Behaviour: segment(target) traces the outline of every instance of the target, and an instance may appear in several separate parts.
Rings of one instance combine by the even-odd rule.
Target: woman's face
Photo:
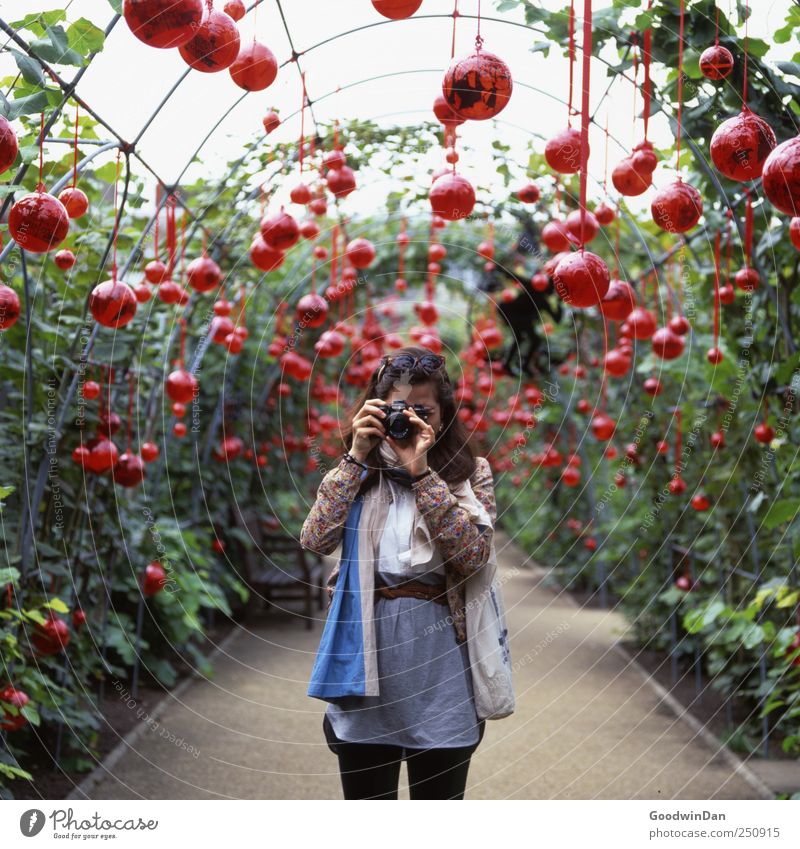
[[[423,405],[426,409],[427,421],[433,428],[437,436],[441,422],[441,410],[432,382],[427,382],[398,388],[391,391],[386,399],[386,403],[390,404],[394,401],[403,400],[412,405]]]

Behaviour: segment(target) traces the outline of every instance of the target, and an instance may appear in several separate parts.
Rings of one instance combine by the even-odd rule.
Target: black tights
[[[471,757],[479,743],[465,747],[421,749],[404,749],[395,745],[355,743],[337,739],[325,716],[325,730],[329,746],[338,755],[341,781],[345,799],[397,799],[400,769],[404,754],[407,765],[410,799],[463,799]],[[482,740],[484,727],[482,723],[480,735]]]

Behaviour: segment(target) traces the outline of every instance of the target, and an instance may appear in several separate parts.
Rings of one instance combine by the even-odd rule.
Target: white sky
[[[301,58],[310,98],[315,99],[369,77],[406,71],[417,72],[367,83],[333,95],[313,106],[318,120],[357,118],[377,120],[381,124],[412,123],[431,118],[431,106],[450,58],[451,19],[413,19],[370,28],[332,42]],[[469,122],[461,127],[461,141],[475,150],[462,154],[459,170],[474,182],[503,195],[502,181],[491,168],[491,140],[499,137],[521,155],[532,131],[548,137],[566,124],[566,108],[547,95],[566,98],[568,65],[557,46],[546,57],[528,50],[541,36],[521,28],[484,20],[482,31],[486,50],[499,54],[508,64],[517,85],[510,102],[496,122]],[[79,85],[78,93],[124,137],[132,139],[186,67],[176,50],[155,50],[138,41],[121,20]],[[138,146],[143,156],[167,182],[175,180],[201,139],[242,92],[224,71],[215,75],[192,71],[148,130]],[[282,68],[275,83],[267,91],[250,94],[227,118],[201,153],[203,163],[192,166],[187,178],[221,176],[225,162],[236,157],[261,129],[261,117],[273,105],[285,116],[299,107],[301,81],[294,65]],[[284,0],[283,7],[295,46],[300,52],[340,31],[384,21],[366,0]],[[113,15],[107,0],[0,0],[0,14],[9,22],[33,11],[67,7],[70,22],[84,16],[103,28]],[[627,146],[642,139],[641,125],[632,131],[632,88],[623,81],[616,83],[608,103],[610,130]],[[256,33],[283,62],[291,51],[274,0],[263,0],[257,12]],[[751,25],[751,36],[768,39],[782,23],[792,0],[753,0],[756,10]],[[374,209],[394,186],[379,174],[373,181],[364,176],[359,190],[346,201],[349,212]],[[455,55],[471,53],[475,32],[475,20],[460,20]],[[595,179],[603,179],[603,137],[592,130],[590,171]],[[592,102],[596,103],[608,85],[604,65],[593,64]],[[661,115],[651,121],[651,137],[657,145],[669,146],[671,138]],[[453,0],[424,0],[419,14],[451,14]],[[268,140],[297,139],[300,124],[297,118],[280,127]],[[521,20],[521,12],[497,13],[492,0],[483,0],[483,15]],[[252,12],[239,24],[243,39],[253,36],[254,16]],[[796,49],[792,44],[778,47],[770,59],[787,59]],[[0,74],[14,73],[12,57],[0,55]],[[461,13],[475,14],[478,0],[460,0]],[[442,150],[437,148],[428,154],[431,167],[442,165]],[[622,157],[622,151],[611,143],[610,168]],[[544,0],[547,7],[563,9],[567,0]],[[521,83],[538,88],[540,92],[522,87]]]

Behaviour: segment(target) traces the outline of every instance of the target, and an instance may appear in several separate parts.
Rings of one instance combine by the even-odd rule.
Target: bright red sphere
[[[146,265],[144,271],[145,279],[152,284],[159,284],[169,279],[169,271],[165,263],[159,260],[153,260]]]
[[[328,312],[328,304],[325,298],[315,293],[309,293],[301,298],[298,302],[296,312],[297,319],[307,327],[315,328],[320,326],[325,323]]]
[[[546,223],[541,232],[541,237],[542,241],[551,252],[556,253],[568,250],[570,246],[570,241],[567,234],[567,227],[565,222],[554,220]]]
[[[793,246],[798,250],[800,250],[800,217],[794,217],[790,220],[789,229],[789,236]]]
[[[684,352],[685,342],[683,337],[673,332],[669,326],[657,329],[652,337],[651,341],[653,352],[659,359],[671,360],[680,356]]]
[[[687,318],[683,315],[679,314],[670,319],[669,324],[670,329],[679,336],[683,336],[687,334],[691,328],[691,326]]]
[[[563,258],[555,269],[554,283],[557,294],[570,306],[583,308],[598,305],[608,291],[610,284],[609,272],[604,260],[589,251],[577,251]]]
[[[734,278],[736,285],[740,289],[747,292],[751,292],[760,285],[760,275],[753,267],[746,267],[737,271]]]
[[[661,393],[663,388],[661,383],[656,377],[650,377],[645,380],[643,386],[646,393],[652,397],[656,397]]]
[[[141,445],[140,450],[141,457],[146,463],[150,463],[156,460],[159,454],[159,449],[158,445],[152,442],[146,442]]]
[[[800,211],[800,137],[795,137],[777,146],[770,154],[764,164],[762,172],[762,187],[767,197],[776,208],[788,215],[796,216]]]
[[[38,653],[45,655],[57,654],[69,644],[71,637],[67,623],[50,610],[48,617],[43,625],[37,624],[30,639]]]
[[[556,172],[567,174],[577,173],[580,169],[581,163],[581,132],[574,128],[566,128],[550,139],[545,145],[545,158],[549,166]]]
[[[312,196],[309,187],[304,183],[299,183],[290,190],[290,198],[292,202],[301,205],[305,205],[310,201]]]
[[[374,246],[369,240],[362,238],[356,238],[349,243],[346,248],[345,254],[355,269],[365,269],[371,265],[375,259],[376,253]]]
[[[607,293],[602,299],[599,305],[600,310],[604,316],[614,321],[625,321],[636,305],[636,296],[632,287],[625,281],[613,279],[610,283]]]
[[[11,167],[16,159],[18,152],[18,142],[16,134],[8,121],[4,116],[0,116],[0,173],[3,173]]]
[[[731,305],[735,300],[735,291],[732,285],[729,283],[720,287],[719,293],[720,303],[724,305]]]
[[[416,12],[422,4],[422,0],[372,0],[372,4],[376,11],[386,18],[396,20],[408,18]]]
[[[284,252],[266,243],[259,233],[254,239],[251,245],[249,254],[252,262],[259,269],[266,272],[274,271],[283,264],[285,257]]]
[[[639,340],[643,340],[651,338],[654,334],[657,326],[655,315],[644,307],[636,307],[631,312],[626,319],[631,329],[633,337]]]
[[[230,16],[235,22],[240,20],[246,15],[246,9],[243,0],[227,0],[223,8],[224,12]]]
[[[601,441],[607,441],[611,439],[616,429],[616,424],[614,420],[604,413],[597,412],[592,420],[591,426],[595,438]]]
[[[202,21],[204,8],[203,0],[124,0],[123,15],[132,33],[147,45],[157,48],[170,48],[179,47],[193,38]]]
[[[5,284],[0,284],[0,331],[4,331],[14,325],[18,319],[20,314],[20,301],[18,296],[15,291]]]
[[[269,87],[274,81],[278,72],[278,62],[272,51],[264,44],[253,41],[241,46],[238,56],[230,66],[229,72],[235,84],[246,91],[260,91]]]
[[[601,226],[609,226],[616,218],[616,213],[613,207],[604,201],[602,201],[594,208],[594,214],[597,221]]]
[[[631,365],[631,358],[618,349],[612,349],[606,354],[604,364],[606,373],[614,377],[621,377],[629,372]]]
[[[326,176],[326,182],[329,190],[337,197],[345,197],[351,193],[356,189],[356,181],[355,174],[349,166],[343,165],[342,167],[329,170]]]
[[[476,201],[474,189],[468,180],[460,175],[449,172],[436,179],[431,188],[429,195],[431,206],[434,212],[446,220],[452,221],[466,218],[473,210]]]
[[[57,267],[62,270],[67,270],[71,268],[75,265],[76,259],[74,254],[71,250],[64,249],[56,253],[54,257],[54,261]]]
[[[520,188],[517,192],[517,198],[523,203],[529,204],[536,203],[540,197],[540,191],[537,185],[533,183],[528,183]]]
[[[715,130],[710,142],[710,155],[715,166],[722,174],[730,179],[742,182],[758,179],[761,175],[764,163],[777,143],[774,131],[764,120],[745,107],[740,114],[725,121]]]
[[[284,251],[295,245],[300,237],[299,225],[294,218],[282,208],[279,212],[271,216],[263,218],[260,225],[261,236],[266,244],[280,251]]]
[[[598,221],[593,212],[586,210],[583,222],[583,226],[581,226],[581,210],[574,210],[568,216],[566,222],[567,231],[575,239],[578,244],[591,242],[598,235],[600,226]]]
[[[730,74],[733,69],[734,62],[732,54],[728,49],[721,45],[712,45],[701,53],[699,61],[700,71],[707,79],[716,80],[720,80],[725,78]]]
[[[167,378],[165,384],[165,391],[171,400],[179,403],[186,404],[190,403],[199,389],[199,382],[195,376],[183,368],[178,368],[170,373]]]
[[[627,157],[617,164],[612,171],[612,183],[622,196],[638,196],[645,192],[652,183],[652,175],[648,173],[643,173],[636,168],[631,157]]]
[[[7,709],[4,709],[0,723],[0,729],[8,731],[20,730],[27,722],[26,717],[19,711],[27,705],[30,700],[29,696],[23,691],[15,688],[11,685],[7,685],[3,690],[0,690],[0,701],[10,704],[16,708],[18,712],[16,715],[12,715]]]
[[[723,361],[724,357],[721,351],[718,347],[711,347],[707,352],[706,356],[709,363],[716,365]]]
[[[764,421],[755,427],[754,433],[755,439],[762,444],[769,444],[773,439],[775,435],[774,429]]]
[[[104,327],[119,328],[128,324],[135,316],[138,303],[132,288],[122,281],[108,280],[94,287],[89,300],[89,308],[96,321]]]
[[[65,188],[59,195],[58,198],[65,208],[70,219],[77,219],[83,216],[87,212],[89,205],[88,198],[84,192],[76,187]]]
[[[112,476],[114,481],[125,488],[132,488],[141,484],[145,476],[144,460],[138,455],[133,453],[125,452],[120,456],[118,461],[113,470]]]
[[[274,110],[268,111],[262,119],[262,123],[266,134],[269,134],[280,126],[280,119],[278,115]]]
[[[469,120],[485,120],[494,117],[504,109],[510,98],[513,86],[510,70],[503,60],[490,52],[480,51],[466,57],[454,60],[446,72],[442,86],[442,93],[448,104],[459,117]]]
[[[218,11],[212,8],[206,15],[191,40],[179,48],[180,55],[191,68],[206,73],[215,73],[226,69],[236,60],[240,50],[240,35],[234,20],[225,12]]]
[[[665,231],[672,233],[680,233],[688,231],[698,223],[703,211],[703,204],[701,195],[695,187],[678,179],[657,192],[651,203],[651,211],[654,222]]]
[[[43,191],[37,191],[22,197],[12,206],[8,216],[8,227],[12,237],[21,248],[32,253],[44,253],[55,248],[66,238],[69,228],[69,219],[67,211],[57,198]]]
[[[167,575],[161,564],[156,560],[147,566],[144,574],[142,587],[145,596],[152,596],[162,591],[167,582]]]
[[[222,273],[220,267],[213,259],[206,255],[202,255],[191,262],[186,269],[188,283],[190,287],[199,292],[206,293],[218,287],[222,278]]]

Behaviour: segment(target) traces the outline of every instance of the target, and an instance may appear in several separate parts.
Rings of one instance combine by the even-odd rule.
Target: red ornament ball
[[[301,237],[308,240],[316,238],[319,235],[320,231],[319,225],[312,219],[306,219],[301,222],[299,230]]]
[[[708,510],[710,506],[710,500],[704,495],[700,493],[696,493],[692,498],[690,503],[692,508],[697,511],[700,512]]]
[[[162,591],[167,583],[167,575],[161,564],[156,560],[147,566],[144,574],[142,588],[145,596],[152,596]]]
[[[600,310],[605,317],[613,321],[625,321],[636,306],[636,295],[630,284],[625,281],[614,279],[610,281],[609,289],[599,304]]]
[[[449,221],[453,221],[465,218],[472,212],[476,201],[474,189],[467,179],[457,174],[450,172],[436,179],[430,191],[429,198],[434,213]]]
[[[761,175],[764,163],[777,143],[775,134],[768,123],[745,107],[740,114],[725,121],[715,130],[710,142],[710,154],[715,167],[725,176],[732,180],[742,182],[758,179]]]
[[[713,80],[720,80],[725,78],[732,72],[734,63],[733,56],[729,50],[721,45],[715,44],[706,49],[701,55],[699,61],[700,70],[704,77]]]
[[[76,259],[74,254],[71,250],[64,249],[56,253],[54,257],[54,261],[57,267],[62,270],[67,270],[71,268],[75,265]]]
[[[223,8],[224,12],[230,16],[235,22],[240,20],[246,15],[246,9],[243,0],[227,0]]]
[[[568,250],[570,246],[570,241],[567,232],[567,228],[565,222],[554,220],[547,223],[543,228],[541,234],[541,238],[546,247],[553,253],[558,253]]]
[[[262,123],[266,134],[269,134],[280,126],[280,119],[278,115],[274,110],[270,110],[262,119]]]
[[[579,130],[572,128],[567,128],[560,132],[546,143],[545,150],[545,158],[549,166],[558,173],[571,174],[576,173],[580,170],[581,162],[581,134]]]
[[[186,269],[188,282],[190,287],[195,290],[202,293],[208,292],[218,287],[222,278],[222,273],[218,264],[208,256],[204,254],[191,262]]]
[[[309,188],[306,184],[301,182],[295,186],[290,190],[290,198],[292,202],[301,205],[305,205],[310,201],[312,196]]]
[[[800,211],[800,137],[796,137],[777,146],[770,154],[764,164],[762,172],[762,187],[767,197],[776,208],[788,215],[796,216]]]
[[[546,292],[550,287],[550,277],[545,273],[541,271],[533,275],[531,279],[531,287],[534,291],[541,292]]]
[[[113,470],[112,476],[114,481],[125,488],[132,488],[141,484],[145,476],[144,460],[139,456],[133,453],[125,452],[120,456],[118,461]]]
[[[89,300],[89,308],[96,321],[104,327],[119,328],[128,324],[135,316],[138,302],[132,288],[122,281],[110,279],[94,287]]]
[[[362,238],[356,238],[349,243],[346,248],[345,253],[350,262],[355,269],[366,269],[372,264],[376,256],[376,252],[374,246],[369,240]]]
[[[750,293],[760,285],[760,275],[753,267],[746,267],[739,270],[736,274],[734,278],[737,287],[742,290]]]
[[[144,270],[145,279],[152,284],[159,284],[169,279],[169,271],[165,263],[157,259],[148,263]]]
[[[793,246],[798,250],[800,250],[800,217],[794,217],[790,220],[789,227],[789,236]]]
[[[351,193],[356,189],[356,179],[353,171],[348,165],[343,165],[342,167],[329,170],[326,176],[326,182],[329,190],[337,197],[345,197]]]
[[[652,397],[657,397],[662,391],[663,387],[660,381],[654,377],[650,377],[645,380],[643,386],[646,393]]]
[[[513,84],[509,68],[500,58],[493,54],[483,51],[479,51],[466,57],[453,61],[445,75],[442,86],[443,95],[448,104],[459,117],[469,120],[486,120],[494,117],[504,109],[511,96]]]
[[[325,323],[328,311],[328,304],[324,297],[314,293],[310,293],[302,297],[298,302],[296,312],[297,319],[305,326],[315,328],[320,326]]]
[[[630,326],[633,337],[639,340],[643,340],[651,338],[654,334],[657,326],[655,315],[644,307],[636,307],[631,312],[626,320]]]
[[[41,190],[24,196],[11,207],[8,218],[9,231],[16,242],[23,249],[32,253],[45,253],[55,248],[66,238],[69,228],[69,219],[67,211],[57,198]]]
[[[721,351],[718,347],[711,347],[707,352],[706,356],[709,363],[716,365],[723,361],[724,357]]]
[[[261,235],[265,243],[277,250],[284,251],[295,245],[300,237],[299,225],[294,218],[282,208],[277,214],[262,219],[260,226]]]
[[[159,449],[158,445],[152,442],[146,442],[141,445],[140,452],[142,459],[147,463],[155,462],[159,455]]]
[[[376,11],[383,16],[389,19],[396,20],[405,19],[413,15],[421,6],[422,0],[372,0],[372,4]]]
[[[681,477],[676,475],[676,476],[672,478],[668,486],[670,493],[674,495],[682,494],[686,490],[687,486],[686,482]]]
[[[237,58],[240,50],[240,36],[234,20],[225,12],[221,12],[211,8],[205,17],[191,40],[179,48],[180,55],[191,68],[206,73],[215,73],[230,67]]]
[[[11,167],[16,159],[18,152],[18,142],[16,134],[8,121],[4,116],[0,116],[0,173],[3,173]]]
[[[517,192],[517,197],[522,203],[531,204],[536,203],[540,197],[540,191],[537,185],[533,183],[528,183],[520,188]]]
[[[165,383],[165,390],[167,394],[172,401],[184,404],[190,403],[199,389],[199,382],[195,376],[183,368],[178,368],[169,374]]]
[[[83,216],[87,212],[89,205],[88,197],[82,190],[75,187],[71,187],[63,190],[59,195],[58,198],[65,208],[70,219],[77,219]]]
[[[683,336],[687,334],[691,328],[690,322],[688,320],[684,315],[675,315],[669,322],[670,329],[679,336]]]
[[[613,207],[604,201],[602,201],[594,208],[594,214],[596,219],[601,226],[609,226],[616,218],[616,213]]]
[[[259,233],[251,244],[249,255],[254,266],[263,271],[268,272],[274,271],[283,264],[285,257],[284,252],[266,243]]]
[[[670,360],[676,359],[683,353],[685,345],[683,337],[673,332],[669,326],[657,329],[652,337],[651,341],[653,352],[659,359]]]
[[[581,222],[581,210],[575,210],[568,215],[566,222],[566,227],[567,231],[578,244],[587,243],[593,240],[598,235],[600,226],[598,221],[593,212],[586,210],[582,227]]]
[[[612,183],[622,196],[638,196],[644,193],[652,183],[652,175],[648,173],[643,173],[636,168],[632,158],[628,157],[616,165],[612,171]]]
[[[768,444],[772,441],[775,435],[774,429],[764,421],[755,427],[754,434],[755,438],[759,443]]]
[[[93,400],[98,398],[101,392],[101,387],[96,381],[88,380],[83,384],[82,393],[85,400]]]
[[[630,356],[625,355],[621,350],[613,349],[606,354],[604,362],[605,371],[610,375],[614,377],[621,377],[628,373],[632,362]]]
[[[654,222],[665,231],[672,233],[680,233],[688,231],[698,223],[703,211],[703,204],[701,195],[695,187],[679,179],[658,191],[651,204],[651,211]]]
[[[612,438],[616,428],[616,424],[614,420],[604,413],[597,412],[593,418],[591,425],[593,434],[595,438],[601,441],[607,441]]]
[[[132,34],[149,46],[157,48],[172,48],[182,46],[193,38],[202,21],[204,6],[202,0],[124,0],[123,14]]]
[[[241,88],[247,91],[260,91],[269,87],[274,81],[278,72],[278,62],[272,51],[265,45],[257,41],[253,41],[241,46],[238,56],[230,66],[229,72],[234,83]]]
[[[50,655],[60,653],[69,643],[71,637],[67,623],[57,615],[54,611],[50,611],[44,624],[35,626],[32,636],[31,641],[39,654]]]
[[[14,325],[18,319],[20,314],[20,304],[19,297],[13,289],[4,284],[0,284],[0,331],[5,331]]]
[[[609,271],[604,261],[597,255],[587,251],[578,251],[563,258],[556,268],[554,276],[555,290],[564,302],[574,307],[585,308],[599,304],[608,291],[610,284]]]
[[[20,730],[27,722],[26,718],[20,711],[29,703],[30,699],[28,695],[23,691],[15,688],[11,685],[7,685],[3,690],[0,690],[0,701],[5,702],[13,706],[18,711],[16,715],[12,715],[7,709],[3,708],[2,718],[0,722],[0,729],[8,731]]]
[[[733,286],[729,283],[721,287],[720,288],[719,293],[720,303],[724,305],[731,305],[735,300],[735,291]]]

